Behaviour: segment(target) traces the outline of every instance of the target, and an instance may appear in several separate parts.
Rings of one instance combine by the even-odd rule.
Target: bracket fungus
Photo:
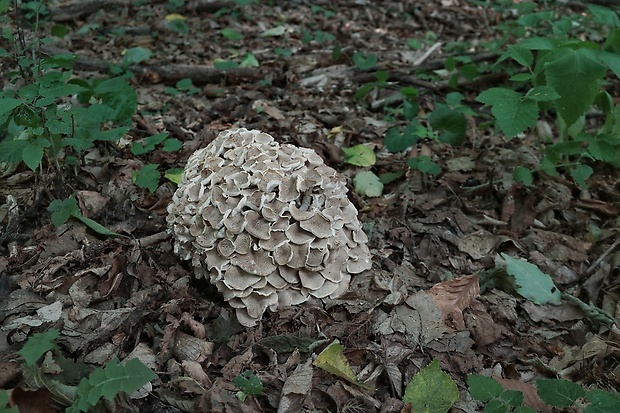
[[[352,275],[371,268],[370,254],[366,244],[368,240],[357,217],[357,210],[347,197],[346,181],[335,170],[327,166],[313,150],[276,142],[270,135],[257,130],[233,129],[221,133],[207,146],[191,155],[168,210],[167,222],[174,237],[174,250],[182,259],[191,261],[196,277],[208,279],[223,294],[224,298],[236,311],[237,318],[243,326],[254,326],[266,310],[275,311],[280,307],[300,304],[312,298],[338,298],[348,289]]]

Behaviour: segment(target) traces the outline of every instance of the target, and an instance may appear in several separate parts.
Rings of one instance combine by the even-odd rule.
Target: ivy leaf
[[[360,144],[349,148],[343,148],[345,155],[344,162],[354,165],[359,166],[365,167],[374,165],[376,161],[376,156],[373,150],[369,146]]]

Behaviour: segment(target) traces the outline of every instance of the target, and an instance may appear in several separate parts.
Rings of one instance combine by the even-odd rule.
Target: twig
[[[590,276],[595,272],[598,267],[607,256],[620,245],[620,238],[618,238],[615,242],[608,247],[592,264],[585,272],[585,275]]]

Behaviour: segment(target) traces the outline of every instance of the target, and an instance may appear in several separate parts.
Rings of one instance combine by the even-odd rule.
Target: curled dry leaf
[[[477,275],[469,275],[438,283],[426,292],[433,298],[433,299],[442,313],[442,317],[445,325],[459,331],[465,330],[465,325],[462,312],[465,308],[469,307],[471,303],[480,293],[480,289]]]
[[[219,134],[217,138],[205,148],[197,151],[189,158],[180,183],[168,208],[168,225],[175,238],[174,250],[182,259],[191,260],[197,278],[206,278],[216,286],[236,312],[239,322],[245,326],[254,326],[267,309],[274,311],[279,307],[299,304],[313,298],[338,298],[348,289],[351,276],[370,268],[371,263],[366,236],[357,217],[357,211],[348,198],[345,180],[333,169],[325,165],[320,157],[311,149],[279,144],[270,135],[256,130],[232,129]]]

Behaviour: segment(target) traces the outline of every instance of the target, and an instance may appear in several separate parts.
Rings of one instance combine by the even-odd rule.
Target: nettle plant
[[[498,63],[511,59],[524,69],[510,78],[514,83],[515,89],[500,87],[488,89],[477,97],[478,101],[490,106],[498,128],[510,139],[521,135],[527,130],[534,130],[543,116],[551,115],[555,117],[556,137],[539,127],[536,135],[543,158],[535,170],[541,170],[550,175],[558,175],[558,168],[569,173],[580,187],[587,188],[586,180],[594,170],[585,163],[589,160],[602,161],[616,168],[620,167],[620,109],[606,90],[606,76],[610,73],[620,78],[620,21],[613,11],[597,6],[593,12],[597,19],[609,25],[609,32],[603,44],[570,38],[556,39],[545,37],[528,38],[508,47],[500,57]],[[605,123],[599,128],[587,128],[586,116],[597,111],[605,116]],[[532,170],[522,167],[515,169],[514,179],[527,185],[532,182]]]

